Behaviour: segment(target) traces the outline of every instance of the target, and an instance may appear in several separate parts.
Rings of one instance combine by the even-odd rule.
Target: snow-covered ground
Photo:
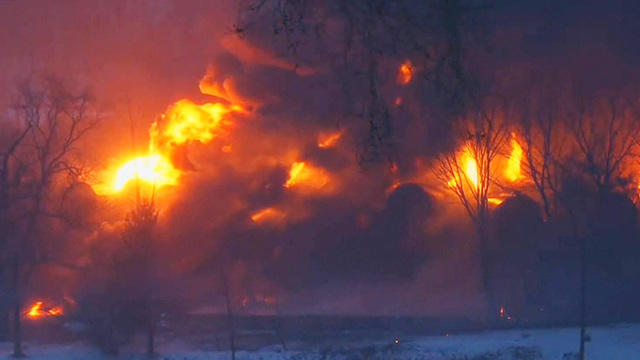
[[[272,346],[254,351],[238,351],[237,360],[278,360],[282,359],[301,360],[353,360],[368,359],[391,360],[395,359],[420,360],[556,360],[573,359],[567,354],[576,352],[578,344],[578,330],[574,327],[553,329],[511,330],[488,331],[479,333],[443,336],[408,336],[400,337],[396,345],[394,337],[387,340],[342,342],[338,344],[306,345],[301,343],[289,344],[289,350],[284,351],[278,346]],[[620,324],[606,327],[593,327],[588,330],[591,340],[587,345],[587,360],[629,360],[640,359],[640,324]],[[89,359],[109,359],[94,348],[83,343],[67,344],[39,344],[27,343],[25,347],[30,359],[62,360]],[[185,341],[174,340],[158,345],[158,359],[177,360],[215,360],[230,359],[229,352],[198,350]],[[135,359],[144,358],[141,347],[140,353],[124,351],[119,359]],[[8,359],[12,344],[0,343],[1,359]]]

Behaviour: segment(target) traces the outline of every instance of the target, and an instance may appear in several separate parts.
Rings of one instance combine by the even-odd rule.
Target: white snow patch
[[[494,359],[519,359],[508,354],[515,348],[530,350],[541,355],[532,359],[553,360],[563,360],[564,354],[577,352],[579,335],[578,328],[558,328],[556,329],[522,329],[489,331],[478,333],[444,336],[410,336],[400,337],[400,344],[394,345],[394,339],[389,339],[388,344],[377,341],[368,343],[359,341],[338,349],[328,349],[327,359],[346,359],[345,351],[361,351],[368,346],[379,352],[373,359],[429,359],[440,360],[470,358],[486,354],[503,354]],[[606,327],[594,327],[587,330],[592,340],[587,344],[587,360],[625,360],[640,359],[640,324],[620,324]],[[100,353],[95,347],[82,343],[60,344],[38,344],[26,342],[25,351],[31,360],[77,360],[114,359]],[[279,346],[271,346],[255,351],[238,351],[237,360],[276,360],[289,359],[306,360],[323,358],[323,347],[316,344],[306,350],[302,344],[296,344],[296,350],[282,351]],[[197,349],[187,341],[175,340],[159,345],[159,360],[225,360],[230,359],[229,351],[208,351]],[[10,359],[12,343],[0,343],[0,359]],[[118,359],[144,359],[144,348],[135,354],[128,349]]]

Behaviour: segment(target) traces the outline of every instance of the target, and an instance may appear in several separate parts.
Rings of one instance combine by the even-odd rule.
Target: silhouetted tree
[[[582,98],[576,99],[576,108],[571,117],[571,132],[577,149],[578,163],[585,175],[589,177],[599,192],[606,191],[621,185],[621,180],[623,165],[637,156],[636,149],[638,136],[640,132],[640,119],[637,115],[637,109],[628,102],[618,98],[611,98],[604,100],[596,98],[588,99]]]
[[[2,266],[0,266],[0,290],[3,294],[9,294],[9,283],[6,275],[8,270],[7,263],[9,254],[5,251],[8,242],[15,230],[15,225],[18,220],[13,208],[16,204],[17,191],[21,184],[24,172],[18,158],[16,158],[17,153],[28,134],[30,130],[30,124],[22,124],[22,128],[18,127],[14,124],[7,123],[2,125],[6,128],[2,142],[3,147],[2,149],[0,167],[0,243]],[[2,315],[0,319],[1,337],[7,336],[9,331],[9,310],[7,306],[14,300],[8,299],[6,295],[2,297],[1,307]]]
[[[522,140],[521,145],[525,155],[524,173],[532,182],[541,201],[544,214],[547,220],[551,218],[554,210],[555,196],[559,188],[561,179],[562,157],[567,147],[567,132],[560,105],[553,92],[549,97],[537,93],[534,99],[526,98],[527,103],[518,104],[521,115],[517,124]]]
[[[86,91],[74,91],[60,79],[50,75],[25,81],[19,86],[15,102],[9,113],[12,124],[17,130],[2,159],[2,183],[0,213],[2,229],[1,257],[5,279],[9,279],[9,292],[12,296],[13,316],[14,356],[23,356],[21,322],[22,295],[36,266],[57,261],[51,253],[56,244],[49,243],[56,238],[47,233],[52,222],[57,221],[72,224],[73,220],[65,214],[63,180],[78,169],[73,165],[75,145],[97,124],[97,118],[92,111],[90,94]]]
[[[232,298],[231,289],[229,281],[229,277],[224,269],[224,267],[220,267],[220,277],[225,304],[225,308],[227,313],[227,325],[229,333],[229,347],[231,354],[231,359],[235,360],[236,356],[236,330],[233,310],[232,303]]]
[[[578,95],[576,99],[576,108],[571,117],[571,129],[578,156],[577,164],[595,186],[597,190],[594,210],[589,216],[589,236],[581,237],[580,254],[581,332],[579,358],[584,359],[585,348],[586,303],[589,243],[589,237],[596,235],[601,220],[601,213],[606,195],[613,189],[622,185],[621,181],[623,165],[637,155],[635,151],[640,130],[640,122],[637,116],[635,108],[629,103],[620,98],[611,97],[605,100],[601,98],[589,98]]]
[[[477,237],[481,263],[481,278],[490,313],[494,310],[489,291],[489,275],[487,265],[487,253],[489,210],[489,194],[496,170],[493,161],[500,153],[507,137],[508,133],[506,126],[495,111],[489,112],[479,110],[471,115],[469,119],[461,123],[462,129],[459,136],[462,148],[462,152],[454,152],[442,154],[438,158],[438,164],[435,170],[440,181],[453,191],[466,211],[473,224]]]

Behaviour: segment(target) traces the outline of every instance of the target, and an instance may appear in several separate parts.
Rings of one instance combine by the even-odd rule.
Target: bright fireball
[[[170,162],[160,154],[152,154],[150,155],[137,157],[127,162],[117,171],[115,179],[113,183],[113,190],[117,192],[123,189],[129,181],[136,179],[159,187],[165,185],[176,185],[181,172],[177,169]]]

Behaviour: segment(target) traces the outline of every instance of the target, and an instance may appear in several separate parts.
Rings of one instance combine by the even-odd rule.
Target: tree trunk
[[[153,316],[154,315],[151,303],[149,300],[148,304],[148,330],[147,349],[147,353],[148,357],[153,357],[155,354],[155,324]]]
[[[586,329],[586,238],[583,238],[580,243],[581,243],[580,255],[580,336],[579,359],[584,360],[585,358],[585,351]]]
[[[14,301],[13,316],[13,352],[12,357],[25,357],[22,346],[22,340],[21,317],[21,307],[20,302],[17,297],[15,303]]]
[[[278,338],[278,340],[285,351],[287,350],[287,347],[285,339],[284,330],[285,332],[284,325],[285,327],[283,316],[280,310],[280,307],[279,307],[276,302],[276,335]]]
[[[105,346],[104,347],[105,352],[109,355],[117,356],[119,353],[119,345],[116,338],[115,319],[115,312],[114,305],[110,303],[108,310],[108,314],[106,326],[106,338],[104,342]]]
[[[13,311],[13,357],[25,357],[22,346],[22,340],[21,307],[20,280],[20,265],[17,256],[13,261],[13,277],[12,282],[14,292]]]
[[[6,278],[6,263],[0,263],[0,341],[8,341],[10,338],[10,330],[11,326],[10,319],[11,310],[10,301],[8,294],[9,290],[8,282]]]
[[[0,341],[8,341],[10,332],[10,312],[9,306],[7,306],[5,302],[1,307],[0,314]]]
[[[230,343],[231,359],[235,360],[235,354],[236,350],[235,345],[235,328],[234,324],[233,313],[231,303],[231,295],[228,280],[225,271],[221,267],[221,274],[224,290],[225,299],[227,314],[227,322],[230,334]]]
[[[480,220],[482,223],[477,224],[476,228],[478,239],[478,244],[481,272],[481,284],[485,297],[487,322],[492,321],[493,317],[496,313],[496,304],[490,286],[490,281],[488,251],[488,240],[489,236],[487,226],[487,220]]]
[[[229,297],[227,297],[227,306],[228,320],[228,324],[230,332],[230,342],[231,360],[235,360],[235,354],[236,350],[235,343],[235,329],[233,315],[231,308],[230,303]]]

